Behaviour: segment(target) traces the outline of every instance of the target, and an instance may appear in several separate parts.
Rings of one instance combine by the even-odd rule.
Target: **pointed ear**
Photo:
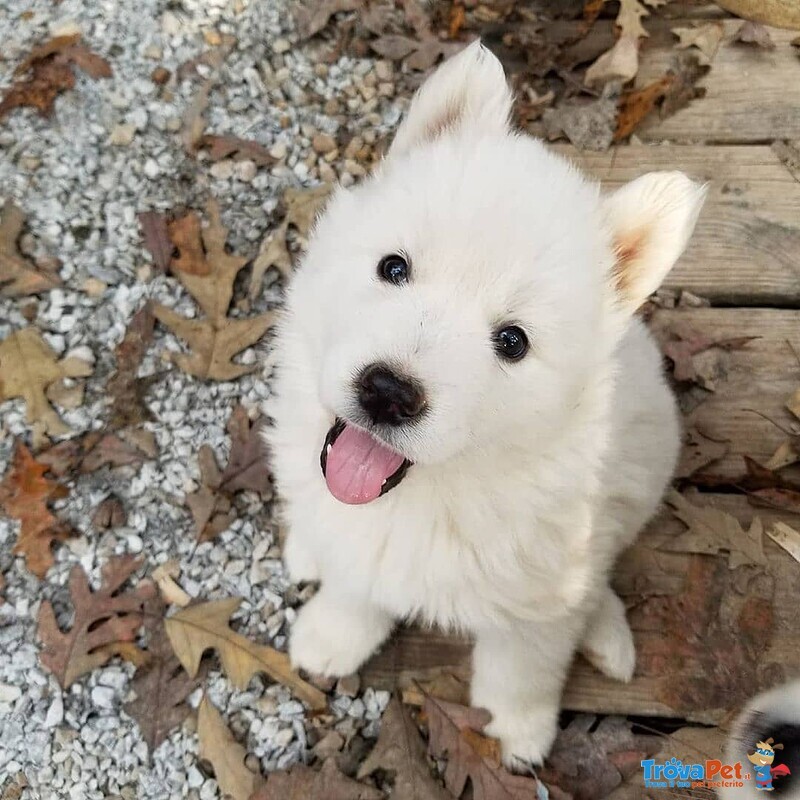
[[[603,199],[605,219],[611,231],[616,260],[612,270],[612,277],[621,302],[632,312],[653,292],[658,288],[687,245],[706,195],[706,186],[695,183],[681,172],[653,172],[636,179]]]
[[[477,40],[442,64],[417,92],[389,150],[389,157],[402,154],[421,144],[432,141],[448,132],[467,127],[480,131],[501,133],[507,130],[512,103],[512,96],[499,60]]]

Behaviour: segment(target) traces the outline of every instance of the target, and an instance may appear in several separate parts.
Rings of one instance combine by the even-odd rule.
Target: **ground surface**
[[[209,194],[219,200],[231,250],[251,259],[274,224],[283,189],[359,178],[401,115],[420,74],[347,44],[348,16],[323,43],[299,41],[290,6],[282,0],[25,1],[0,0],[0,85],[9,86],[14,68],[34,46],[57,34],[81,33],[85,42],[113,65],[113,77],[95,81],[79,71],[76,86],[57,99],[51,118],[16,110],[0,122],[0,198],[16,202],[28,220],[21,247],[32,258],[58,257],[63,285],[31,299],[0,297],[0,341],[34,324],[57,356],[74,355],[94,363],[82,402],[57,406],[72,435],[103,427],[117,347],[135,311],[149,298],[191,315],[195,306],[178,281],[155,268],[142,243],[138,212],[204,207]],[[239,632],[280,648],[301,596],[285,579],[271,508],[250,491],[236,497],[238,518],[212,541],[199,544],[184,498],[201,484],[197,450],[209,443],[223,464],[230,445],[225,426],[237,402],[254,418],[268,408],[269,380],[250,374],[231,382],[193,379],[163,356],[182,345],[159,324],[138,375],[157,375],[147,395],[158,456],[136,466],[96,470],[69,479],[70,495],[53,506],[78,534],[55,550],[55,564],[40,581],[12,551],[18,523],[0,515],[0,570],[5,580],[0,621],[0,788],[34,798],[217,798],[218,785],[198,759],[192,716],[150,755],[136,723],[122,706],[132,699],[133,665],[115,660],[64,689],[40,662],[36,620],[42,600],[52,601],[61,622],[70,621],[67,575],[79,563],[96,587],[102,566],[115,554],[142,554],[142,574],[173,558],[180,563],[180,585],[193,599],[246,598],[233,618]],[[705,348],[688,361],[694,371],[680,386],[687,422],[703,451],[684,474],[679,488],[701,487],[691,502],[728,511],[748,529],[757,515],[767,530],[778,520],[798,528],[797,508],[753,507],[746,492],[776,488],[775,478],[747,479],[742,455],[765,464],[787,438],[799,425],[784,406],[800,382],[800,284],[800,157],[791,140],[800,140],[800,60],[790,42],[797,33],[770,30],[776,49],[729,43],[740,23],[724,17],[725,40],[704,79],[706,94],[667,119],[652,118],[639,127],[635,140],[595,154],[556,144],[609,186],[656,168],[679,168],[711,182],[708,204],[688,252],[674,272],[651,317],[665,342],[759,337],[745,345]],[[747,696],[800,671],[800,619],[795,612],[800,583],[800,564],[764,535],[764,561],[728,568],[730,543],[709,543],[705,528],[687,528],[666,509],[619,568],[618,586],[629,606],[640,649],[636,679],[628,686],[614,685],[578,662],[564,702],[569,709],[722,725]],[[254,683],[241,692],[212,666],[207,692],[247,751],[268,771],[307,759],[316,734],[306,713],[284,687]],[[413,632],[402,633],[366,670],[362,682],[382,689],[447,672],[465,676],[469,644]],[[268,165],[199,156],[185,146],[186,111],[206,81],[211,89],[205,130],[255,140],[270,152]],[[673,53],[672,28],[724,18],[714,6],[674,2],[668,16],[654,17],[635,85],[660,76]],[[367,689],[355,698],[333,692],[331,725],[356,742],[372,737],[389,693]],[[0,474],[9,468],[16,437],[42,450],[20,399],[0,404]],[[664,746],[669,755],[718,752],[720,732],[715,726],[699,737],[689,729]],[[126,523],[98,533],[92,519],[95,508],[111,494],[122,501]],[[220,63],[212,59],[179,81],[175,70],[201,53],[225,47],[228,35],[237,41]],[[270,269],[251,310],[262,311],[280,302],[279,273]],[[611,18],[602,18],[588,36],[613,41]],[[577,22],[557,21],[543,34],[555,40]],[[163,89],[150,76],[160,65],[174,73]],[[619,792],[642,797],[638,772]],[[250,348],[238,358],[245,365],[270,355]],[[319,134],[333,136],[340,148],[326,159],[329,144]],[[797,480],[795,466],[781,471],[785,481]]]

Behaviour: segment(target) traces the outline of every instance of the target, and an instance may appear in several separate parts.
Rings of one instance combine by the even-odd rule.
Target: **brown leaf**
[[[370,46],[376,53],[384,58],[396,61],[402,60],[416,49],[417,43],[412,39],[408,37],[400,35],[389,34],[380,37],[370,42]]]
[[[786,488],[764,488],[748,493],[748,499],[752,502],[772,508],[796,514],[800,514],[800,491]]]
[[[621,36],[611,49],[601,55],[586,71],[584,82],[589,86],[600,86],[612,81],[621,81],[625,84],[636,76],[639,64],[637,39],[629,36]]]
[[[619,141],[626,138],[632,134],[649,114],[656,108],[657,103],[663,99],[675,79],[674,76],[667,75],[653,82],[642,88],[628,91],[621,95],[616,129],[614,133],[614,141]]]
[[[181,570],[179,561],[172,559],[158,566],[153,572],[152,577],[155,582],[164,601],[168,604],[174,604],[184,608],[191,603],[192,598],[177,584],[175,579],[179,577]]]
[[[767,530],[767,535],[777,544],[793,557],[796,561],[800,562],[800,532],[780,521],[773,524],[772,528]]]
[[[210,159],[215,162],[228,158],[231,158],[238,161],[247,160],[253,161],[258,167],[271,166],[276,163],[276,159],[270,155],[267,148],[255,141],[228,135],[224,136],[218,135],[206,135],[200,140],[199,147],[208,149]]]
[[[301,40],[310,38],[320,32],[327,26],[334,15],[343,12],[353,11],[361,9],[365,4],[364,0],[318,0],[314,2],[308,2],[295,8],[294,13],[295,21]]]
[[[76,35],[56,37],[33,49],[29,55],[15,70],[15,75],[20,76],[7,90],[0,104],[0,120],[12,109],[25,106],[35,108],[41,115],[46,116],[52,113],[54,101],[59,94],[75,86],[74,65],[94,78],[108,78],[112,75],[111,67],[106,60],[87,49],[80,41],[80,33]]]
[[[215,777],[222,795],[230,796],[233,800],[249,800],[258,782],[258,777],[246,767],[244,761],[247,754],[244,748],[236,742],[220,714],[205,695],[198,710],[199,757],[209,760],[214,769]]]
[[[727,442],[713,439],[693,425],[684,432],[683,447],[679,464],[676,470],[675,477],[680,478],[688,478],[701,469],[724,457],[729,451],[729,446]]]
[[[123,504],[118,497],[112,495],[101,502],[97,507],[91,517],[92,526],[97,530],[109,529],[123,526],[126,521],[126,516]]]
[[[152,255],[154,266],[161,272],[166,272],[169,267],[172,255],[173,247],[169,234],[166,215],[155,211],[148,211],[139,213],[138,218],[141,228],[144,247]]]
[[[464,4],[458,0],[454,0],[450,8],[448,22],[448,38],[453,39],[457,38],[465,24],[466,18],[466,10]]]
[[[56,444],[39,453],[38,459],[48,466],[50,472],[59,477],[74,473],[87,474],[105,466],[116,467],[132,465],[137,466],[151,456],[134,443],[123,439],[120,435],[95,431],[84,434],[79,437]]]
[[[269,647],[253,643],[229,627],[228,620],[241,603],[240,598],[230,598],[187,607],[166,620],[166,630],[174,650],[187,672],[193,677],[197,674],[202,656],[209,649],[217,649],[224,672],[236,688],[244,690],[255,673],[262,672],[293,690],[295,694],[315,711],[323,710],[327,704],[325,695],[300,678],[290,667],[288,656]]]
[[[372,787],[358,782],[344,775],[337,766],[335,760],[331,758],[324,762],[321,769],[316,770],[301,764],[293,767],[288,771],[277,771],[269,774],[263,786],[251,796],[250,800],[318,800],[382,800],[386,795]],[[403,795],[397,795],[395,790],[391,796],[396,800],[403,800]],[[426,800],[428,795],[413,795],[416,800]],[[445,795],[445,800],[453,800]]]
[[[696,47],[702,55],[700,63],[707,64],[712,61],[718,50],[724,34],[724,25],[719,20],[694,27],[675,28],[671,31],[680,39],[676,46],[679,50],[691,47]]]
[[[702,97],[706,94],[705,88],[696,86],[697,82],[708,73],[710,67],[701,63],[697,55],[689,52],[681,52],[676,57],[673,65],[668,73],[675,78],[670,85],[661,104],[660,113],[662,118],[668,117],[687,105],[694,99]]]
[[[666,498],[666,502],[672,507],[674,515],[686,525],[688,530],[680,535],[662,542],[660,550],[706,554],[728,553],[728,568],[734,569],[745,564],[766,567],[766,560],[763,550],[763,525],[758,517],[754,518],[748,531],[744,530],[735,517],[711,506],[697,506],[691,503],[682,495],[675,491],[671,491]]]
[[[45,434],[62,435],[69,433],[69,429],[63,422],[48,401],[45,392],[49,385],[65,377],[86,377],[92,373],[92,366],[77,358],[69,357],[59,361],[37,329],[30,327],[15,331],[0,343],[0,401],[18,397],[23,398],[26,404],[26,419],[34,425],[34,442],[45,440]]]
[[[608,796],[628,778],[641,771],[641,760],[661,750],[661,737],[633,734],[632,723],[623,718],[615,717],[602,718],[595,728],[596,718],[591,715],[578,715],[565,730],[560,731],[545,765],[539,772],[539,777],[553,790],[556,786],[575,800],[594,800]]]
[[[769,31],[761,24],[750,21],[745,21],[736,32],[733,38],[733,42],[739,42],[748,44],[752,44],[764,49],[773,50],[776,46],[770,35]]]
[[[47,600],[42,603],[38,621],[38,633],[43,645],[40,657],[42,662],[55,676],[63,688],[67,688],[82,675],[104,664],[115,654],[130,655],[130,647],[142,622],[142,610],[145,602],[154,595],[153,583],[141,580],[135,589],[123,593],[120,589],[142,562],[132,556],[113,557],[102,570],[102,585],[96,592],[91,590],[85,573],[79,565],[73,566],[68,584],[74,610],[74,620],[70,629],[64,633],[58,626],[52,604]]]
[[[149,635],[147,647],[147,661],[137,669],[130,686],[136,694],[135,699],[125,704],[124,708],[136,721],[151,754],[168,736],[172,730],[181,724],[191,712],[191,708],[186,701],[188,697],[202,682],[198,677],[189,677],[174,653],[164,627],[165,606],[157,599],[151,599],[145,606],[144,626]]]
[[[61,484],[46,477],[47,465],[35,460],[26,446],[18,440],[15,447],[10,468],[0,485],[0,504],[7,515],[20,521],[20,532],[13,552],[24,555],[27,569],[39,578],[43,578],[54,562],[52,547],[55,542],[63,541],[73,535],[73,531],[53,514],[48,505],[51,501],[68,496],[68,489]]]
[[[170,260],[170,268],[175,275],[184,274],[206,276],[210,274],[212,267],[206,257],[202,235],[201,220],[197,213],[190,212],[185,215],[167,223],[167,228],[170,240],[176,253]]]
[[[771,0],[767,2],[763,0],[718,0],[718,5],[740,17],[773,26],[794,29],[800,29],[800,10],[794,0]]]
[[[57,273],[40,270],[35,264],[22,256],[18,249],[18,242],[24,221],[24,214],[11,200],[7,200],[0,215],[0,295],[7,297],[18,297],[37,294],[61,285],[62,281]]]
[[[151,304],[147,303],[133,315],[121,343],[115,349],[117,368],[107,385],[107,392],[111,401],[110,410],[110,426],[115,429],[136,425],[153,419],[144,402],[144,395],[152,382],[153,378],[138,378],[138,371],[143,358],[152,341],[154,332],[155,318]]]
[[[468,708],[428,696],[424,708],[430,731],[428,750],[434,758],[448,757],[444,776],[446,788],[458,799],[465,790],[467,782],[471,781],[474,800],[529,800],[536,797],[540,785],[538,780],[510,773],[492,758],[486,758],[487,749],[483,743],[476,748],[476,737],[466,731],[479,732],[490,720],[490,714],[483,709]]]
[[[657,332],[661,343],[662,352],[673,362],[673,376],[677,382],[703,383],[693,360],[694,356],[712,348],[718,348],[729,351],[742,349],[750,342],[760,337],[735,337],[717,340],[687,328],[674,327]]]
[[[233,293],[234,280],[248,259],[228,254],[225,249],[226,233],[221,222],[216,201],[208,201],[209,226],[202,230],[202,241],[210,271],[207,275],[189,273],[178,269],[176,275],[204,312],[205,318],[188,320],[160,303],[153,308],[156,318],[187,342],[190,348],[190,354],[180,353],[173,358],[181,369],[198,378],[218,380],[231,380],[253,371],[258,367],[232,363],[233,357],[246,348],[256,343],[274,323],[275,315],[272,311],[251,318],[235,319],[227,316]]]
[[[800,388],[798,388],[789,399],[786,404],[786,408],[800,421]]]
[[[618,99],[613,90],[614,84],[607,84],[602,97],[589,101],[574,99],[566,101],[556,108],[547,109],[544,113],[543,120],[547,137],[551,139],[558,138],[562,133],[579,149],[603,151],[607,149],[613,141],[617,125],[617,111]]]
[[[794,436],[781,443],[765,465],[768,470],[778,470],[791,465],[800,461],[800,436]]]
[[[649,14],[648,10],[637,0],[620,0],[620,7],[616,21],[616,25],[620,28],[622,36],[626,36],[634,38],[645,37],[649,35],[642,24],[641,19]]]
[[[205,112],[208,108],[213,81],[209,79],[203,82],[192,100],[187,106],[182,119],[181,140],[185,149],[190,155],[194,155],[204,134],[206,126]]]
[[[220,489],[228,493],[245,490],[266,494],[271,491],[270,473],[267,462],[266,446],[263,437],[266,421],[262,419],[257,420],[251,424],[247,411],[243,406],[237,404],[232,413],[227,426],[231,437],[231,449],[228,463],[221,476]]]
[[[417,706],[423,706],[426,695],[431,695],[439,699],[459,704],[467,704],[469,700],[469,680],[467,676],[457,674],[449,669],[438,669],[436,670],[426,670],[424,676],[416,676],[412,673],[403,675],[399,682],[399,686],[402,690],[402,699],[405,704]]]
[[[392,796],[393,800],[450,800],[451,796],[435,777],[427,758],[425,744],[409,711],[397,698],[393,696],[382,718],[379,736],[374,748],[360,767],[357,774],[360,779],[373,774],[378,768],[394,774]]]

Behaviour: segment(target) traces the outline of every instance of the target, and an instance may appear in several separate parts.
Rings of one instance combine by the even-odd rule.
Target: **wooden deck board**
[[[800,184],[768,146],[692,146],[670,145],[653,146],[633,145],[602,153],[579,152],[570,146],[557,146],[556,149],[611,189],[649,171],[679,169],[709,184],[708,198],[686,252],[664,282],[667,288],[686,289],[720,304],[793,307],[800,306]]]

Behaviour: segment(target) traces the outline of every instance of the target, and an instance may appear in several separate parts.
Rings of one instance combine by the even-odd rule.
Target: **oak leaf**
[[[317,0],[317,2],[300,5],[296,8],[294,14],[296,26],[301,39],[307,39],[317,34],[326,27],[334,15],[343,12],[359,10],[365,5],[365,0]]]
[[[192,515],[199,543],[209,541],[228,528],[236,518],[236,511],[232,506],[230,496],[220,491],[221,475],[213,450],[209,445],[201,445],[198,454],[201,484],[198,490],[186,496],[186,502]]]
[[[7,200],[0,215],[0,294],[7,297],[17,297],[36,294],[59,286],[62,282],[57,273],[38,269],[35,264],[23,257],[18,248],[18,242],[24,221],[24,214],[12,201]]]
[[[93,78],[109,78],[112,74],[111,66],[105,59],[91,51],[80,42],[80,34],[55,37],[33,49],[29,55],[15,70],[16,80],[7,90],[0,104],[0,119],[14,108],[25,106],[33,107],[44,117],[50,114],[57,95],[75,86],[74,65]]]
[[[104,467],[138,466],[145,460],[154,456],[154,452],[144,450],[142,445],[126,438],[127,432],[119,434],[92,431],[75,438],[54,445],[39,453],[37,457],[40,461],[48,466],[49,471],[58,477],[63,477],[72,473],[87,474]]]
[[[683,440],[683,446],[679,463],[674,476],[680,478],[688,478],[701,469],[722,458],[729,452],[729,444],[725,441],[718,440],[705,433],[695,426],[685,429]]]
[[[92,373],[92,366],[76,357],[69,357],[59,361],[52,350],[35,328],[28,327],[14,332],[0,343],[0,401],[18,397],[24,398],[28,423],[33,423],[34,442],[43,441],[46,434],[61,435],[69,433],[69,429],[49,403],[45,391],[51,384],[65,377],[86,377]]]
[[[724,33],[723,22],[715,21],[695,27],[675,28],[671,31],[680,39],[676,47],[680,49],[686,49],[690,47],[696,47],[702,55],[701,63],[707,64],[711,62],[719,49]]]
[[[468,780],[472,783],[473,800],[531,800],[541,795],[539,780],[509,773],[500,763],[499,743],[482,735],[480,731],[490,720],[490,714],[485,710],[462,706],[427,696],[424,709],[429,725],[429,753],[436,758],[448,758],[444,777],[446,788],[458,799],[464,793]],[[551,799],[556,800],[557,795],[551,793]]]
[[[140,212],[138,218],[141,230],[144,247],[150,254],[157,269],[162,272],[166,272],[169,267],[172,255],[173,247],[169,234],[166,215],[155,211]]]
[[[202,244],[209,270],[208,274],[195,274],[181,270],[182,262],[173,260],[172,265],[173,271],[201,308],[206,317],[199,319],[187,319],[159,303],[154,308],[155,317],[188,343],[192,352],[177,354],[174,359],[180,368],[195,377],[218,380],[232,380],[255,370],[257,365],[250,366],[233,363],[232,359],[238,353],[257,342],[274,323],[275,315],[271,312],[248,318],[236,319],[227,316],[233,294],[233,284],[238,273],[245,266],[247,259],[227,253],[225,249],[226,232],[221,223],[218,206],[215,201],[208,201],[209,226],[201,232]]]
[[[639,89],[634,89],[623,93],[620,99],[616,128],[613,136],[615,142],[626,138],[631,135],[647,116],[655,109],[657,105],[666,95],[674,79],[674,76],[667,75]]]
[[[319,770],[300,764],[287,771],[278,771],[270,773],[264,785],[251,796],[250,800],[382,800],[385,796],[383,792],[347,777],[339,770],[334,759],[327,759]],[[392,796],[395,800],[403,800],[403,796],[393,791]],[[416,800],[427,800],[428,795],[413,795]],[[446,795],[443,795],[443,800],[453,800]]]
[[[770,35],[769,31],[761,24],[750,21],[744,21],[736,32],[733,39],[734,42],[741,42],[747,44],[753,44],[764,49],[773,50],[776,46]]]
[[[223,670],[236,688],[244,689],[255,674],[262,672],[291,689],[315,711],[326,708],[326,698],[324,694],[303,680],[292,669],[287,655],[267,646],[257,644],[231,629],[228,621],[241,602],[241,598],[229,598],[188,607],[165,620],[166,630],[176,654],[188,673],[193,677],[197,674],[202,656],[207,650],[214,649],[218,651]]]
[[[199,147],[208,149],[209,158],[215,162],[229,158],[239,161],[250,160],[260,167],[271,166],[276,163],[277,159],[271,156],[267,148],[255,141],[230,135],[205,135],[200,139]]]
[[[623,36],[631,37],[635,39],[649,36],[641,21],[642,18],[649,15],[649,11],[637,0],[620,0],[620,8],[616,20],[616,24],[620,29]]]
[[[618,80],[626,83],[635,77],[639,68],[637,38],[626,35],[620,37],[611,49],[602,54],[586,71],[584,82],[589,86],[602,85],[609,82]]]
[[[73,531],[53,514],[48,505],[53,500],[65,497],[68,493],[67,487],[46,477],[47,465],[36,460],[21,441],[17,440],[10,469],[0,484],[0,505],[8,515],[21,521],[19,536],[14,548],[15,553],[24,555],[27,569],[39,578],[43,578],[54,562],[52,547],[55,542],[63,541],[73,535]]]
[[[220,490],[231,493],[242,490],[254,491],[264,495],[271,492],[270,472],[268,468],[266,446],[263,436],[266,426],[266,419],[262,417],[251,423],[246,408],[238,404],[234,409],[228,422],[227,429],[231,437],[231,447],[228,463],[220,477]]]
[[[245,766],[246,751],[234,738],[219,712],[204,695],[198,710],[198,722],[199,756],[209,761],[214,769],[215,777],[222,794],[229,796],[234,800],[249,800],[260,779]]]
[[[78,678],[104,664],[114,655],[141,661],[142,651],[133,644],[143,619],[142,615],[144,603],[155,594],[153,583],[146,580],[139,582],[135,589],[124,593],[120,589],[142,562],[133,556],[113,557],[102,570],[102,584],[98,590],[91,591],[85,571],[78,564],[72,568],[68,584],[74,610],[74,620],[68,631],[61,631],[51,601],[42,602],[38,620],[38,633],[43,645],[40,656],[42,664],[53,673],[62,687],[67,688]]]
[[[144,626],[149,635],[147,646],[147,661],[136,670],[131,686],[136,695],[135,699],[125,704],[124,709],[137,721],[141,733],[151,753],[167,738],[171,731],[182,723],[192,710],[186,701],[188,697],[201,683],[200,676],[193,678],[188,675],[174,653],[164,627],[165,604],[154,598],[144,606]]]
[[[365,778],[380,769],[394,774],[391,798],[398,800],[451,800],[451,796],[435,777],[427,758],[425,744],[409,711],[395,696],[390,702],[382,718],[379,737],[373,749],[358,770],[358,778]]]
[[[687,526],[687,531],[676,537],[667,540],[660,545],[661,550],[707,554],[728,553],[728,563],[730,570],[745,564],[751,565],[766,566],[766,560],[763,550],[763,526],[759,517],[754,518],[749,528],[746,532],[736,518],[730,514],[710,506],[697,506],[691,503],[682,495],[674,490],[666,496],[666,502],[673,508],[673,514]]]

